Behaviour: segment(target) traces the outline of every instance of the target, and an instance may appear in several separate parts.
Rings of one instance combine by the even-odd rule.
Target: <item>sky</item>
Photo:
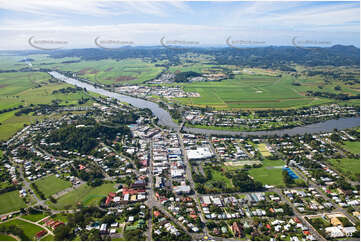
[[[305,1],[301,2],[291,1],[274,2],[246,1],[220,1],[216,2],[204,1],[151,1],[85,0],[0,0],[0,50],[75,48],[115,48],[125,45],[142,46],[146,45],[215,46],[232,46],[236,47],[251,46],[290,46],[294,45],[303,46],[308,45],[326,47],[338,44],[360,46],[360,2],[321,2]]]

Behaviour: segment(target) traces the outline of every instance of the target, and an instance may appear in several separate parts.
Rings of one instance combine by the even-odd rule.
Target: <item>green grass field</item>
[[[49,235],[46,236],[41,239],[41,241],[54,241],[54,236],[49,234]]]
[[[7,192],[2,194],[0,194],[0,214],[7,213],[13,211],[19,210],[20,208],[24,208],[27,206],[26,205],[22,198],[19,197],[19,191],[16,190],[16,191]]]
[[[35,222],[36,222],[50,215],[43,213],[39,213],[37,214],[29,214],[21,216],[21,218],[23,218],[30,221]]]
[[[354,159],[344,158],[342,159],[333,159],[329,160],[329,161],[333,167],[337,168],[336,169],[347,177],[348,177],[353,180],[358,181],[360,180],[360,160],[358,159]]]
[[[265,185],[285,186],[283,185],[285,185],[283,181],[282,170],[282,166],[286,165],[283,161],[279,160],[272,161],[270,160],[266,160],[264,161],[263,162],[263,166],[259,168],[253,168],[249,170],[249,175],[253,177],[255,180],[260,182]]]
[[[33,239],[36,233],[37,233],[44,229],[38,226],[18,219],[14,219],[7,222],[1,224],[0,227],[3,226],[7,226],[14,225],[20,228],[24,231],[25,235],[29,237],[31,239]]]
[[[343,148],[350,152],[354,154],[360,154],[360,142],[358,141],[359,142],[346,141],[344,145],[343,144]]]
[[[234,187],[232,183],[232,180],[226,177],[222,172],[223,171],[214,170],[216,169],[211,169],[212,176],[212,180],[206,182],[206,185],[211,186],[211,183],[214,181],[218,181],[224,183],[226,187],[230,188]]]
[[[183,104],[204,107],[208,106],[220,109],[232,110],[245,109],[289,108],[294,108],[318,104],[330,101],[326,99],[320,99],[312,97],[306,96],[291,83],[295,80],[291,77],[286,75],[280,77],[265,75],[255,75],[243,74],[241,75],[236,75],[234,79],[230,79],[219,82],[208,82],[186,83],[181,84],[186,91],[197,92],[202,96],[200,97],[184,98],[177,98],[176,100]]]
[[[85,206],[97,205],[100,200],[104,197],[110,192],[114,192],[116,190],[113,183],[107,183],[97,187],[91,187],[86,184],[81,185],[78,189],[75,190],[70,192],[59,198],[56,204],[50,203],[51,206],[57,209],[66,209],[78,204],[79,203],[83,204]]]
[[[46,73],[38,72],[19,72],[15,73],[0,73],[0,110],[3,110],[21,106],[27,107],[32,104],[48,104],[57,99],[61,105],[66,105],[77,104],[79,99],[87,97],[94,94],[89,94],[84,92],[68,93],[69,94],[57,93],[53,94],[53,91],[68,87],[72,87],[72,85],[61,83],[49,83],[50,76]],[[43,118],[43,116],[33,116],[32,114],[17,116],[14,114],[19,110],[11,111],[0,114],[0,140],[6,140],[19,130],[23,128],[25,124],[29,124]]]
[[[16,241],[16,239],[8,235],[0,233],[0,241]]]
[[[46,197],[48,197],[67,188],[72,186],[71,183],[71,182],[58,178],[54,175],[50,176],[48,176],[44,178],[38,180],[34,183],[38,186],[39,190],[43,192]]]
[[[271,156],[271,154],[266,147],[266,144],[258,144],[257,147],[262,156],[265,157]]]

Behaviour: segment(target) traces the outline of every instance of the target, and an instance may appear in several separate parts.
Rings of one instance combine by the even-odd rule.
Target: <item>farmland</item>
[[[51,204],[51,206],[56,208],[57,209],[64,209],[71,208],[73,205],[82,204],[85,206],[97,205],[100,200],[104,197],[110,192],[114,192],[115,191],[114,184],[112,183],[107,183],[97,187],[91,187],[85,184],[82,185],[77,189],[68,193],[63,196],[59,198],[56,204]]]
[[[26,206],[26,205],[22,198],[19,197],[19,192],[17,191],[10,191],[12,192],[8,192],[1,194],[0,195],[0,214],[18,210],[21,208],[25,208]]]
[[[250,176],[252,176],[255,180],[260,182],[265,185],[285,186],[284,185],[282,174],[282,166],[285,165],[283,161],[279,160],[272,161],[270,160],[267,160],[263,161],[263,166],[259,168],[252,168],[249,172]]]
[[[39,104],[50,104],[57,101],[59,105],[65,105],[78,104],[78,100],[82,98],[86,98],[93,94],[86,93],[82,91],[80,92],[67,93],[55,92],[54,91],[72,86],[67,84],[50,82],[50,77],[48,74],[40,72],[15,72],[11,73],[0,73],[0,110],[5,111],[0,114],[0,140],[6,140],[16,132],[24,127],[24,126],[43,118],[43,116],[35,116],[31,113],[28,115],[14,115],[19,110],[9,110],[20,106],[27,107],[33,106]]]
[[[35,183],[37,185],[38,189],[44,193],[45,197],[48,197],[69,187],[71,187],[71,183],[69,181],[65,181],[59,178],[57,178],[54,174],[53,176],[49,176],[42,179],[37,180]]]
[[[43,67],[45,64],[47,68],[62,71],[70,71],[75,73],[80,77],[85,78],[94,83],[109,85],[114,84],[137,84],[156,77],[163,69],[162,67],[156,67],[155,64],[143,59],[126,59],[122,60],[106,59],[94,61],[89,61],[81,60],[78,58],[73,57],[59,58],[52,58],[46,55],[30,55],[32,65],[35,69]]]
[[[234,79],[228,79],[223,81],[217,82],[187,83],[181,84],[186,91],[199,93],[201,97],[181,98],[176,99],[182,104],[191,105],[199,107],[213,107],[217,109],[233,110],[246,109],[288,108],[294,108],[319,104],[329,102],[329,100],[306,96],[299,92],[296,87],[292,85],[294,79],[290,76],[286,75],[279,77],[264,75],[255,75],[243,74],[241,75],[236,75]]]

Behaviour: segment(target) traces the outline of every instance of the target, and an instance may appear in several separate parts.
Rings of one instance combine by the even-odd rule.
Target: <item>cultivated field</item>
[[[27,107],[38,104],[50,104],[54,101],[58,101],[59,105],[66,105],[77,104],[79,99],[89,97],[92,93],[79,92],[71,93],[53,93],[53,91],[68,87],[72,87],[72,85],[61,83],[53,83],[49,82],[50,77],[47,73],[37,72],[16,72],[14,73],[0,73],[0,110],[6,110],[10,108],[15,108],[21,105]],[[25,124],[29,124],[43,118],[43,116],[33,116],[33,114],[16,116],[15,113],[20,110],[15,110],[0,114],[0,140],[6,140],[19,130],[23,128]]]
[[[186,91],[194,92],[198,92],[201,97],[183,98],[178,98],[179,103],[202,107],[210,106],[219,109],[233,110],[244,109],[256,109],[279,108],[294,108],[318,104],[327,102],[330,100],[306,96],[297,89],[297,87],[292,85],[293,81],[294,81],[292,77],[285,75],[280,77],[265,75],[256,75],[244,74],[240,75],[236,75],[234,79],[230,79],[218,82],[202,82],[181,84]]]
[[[64,190],[65,189],[72,186],[71,182],[58,178],[54,175],[50,176],[48,176],[44,178],[37,180],[35,183],[39,189],[41,191],[44,193],[45,197],[49,197],[52,195]]]

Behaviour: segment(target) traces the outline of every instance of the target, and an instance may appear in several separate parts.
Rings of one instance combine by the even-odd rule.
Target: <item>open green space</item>
[[[51,206],[57,209],[66,209],[70,208],[79,204],[86,206],[98,205],[99,201],[104,197],[110,192],[114,192],[116,190],[114,187],[114,183],[106,183],[96,187],[92,187],[85,184],[81,185],[80,187],[75,190],[68,193],[58,199],[57,203],[51,203],[49,202]]]
[[[18,219],[14,219],[7,222],[0,224],[0,228],[2,226],[9,226],[13,225],[16,226],[24,231],[25,235],[31,239],[33,239],[36,234],[37,233],[44,229],[34,224],[30,223]]]
[[[344,142],[343,148],[350,152],[354,154],[360,154],[360,143],[358,140],[357,142],[351,141],[348,141]]]
[[[343,158],[341,159],[330,159],[329,161],[333,167],[337,168],[336,169],[347,177],[353,180],[358,181],[360,180],[360,161],[359,159]]]
[[[55,101],[62,105],[69,105],[73,104],[77,105],[79,100],[82,98],[87,98],[93,93],[86,93],[82,91],[79,91],[71,93],[60,93],[62,92],[53,93],[53,91],[74,86],[58,82],[50,82],[50,75],[42,72],[16,72],[14,73],[0,73],[0,110],[7,110],[11,108],[16,108],[21,105],[24,107],[28,107],[32,105],[43,104],[50,104]],[[6,140],[25,126],[33,122],[39,121],[45,116],[33,116],[32,112],[27,115],[24,114],[19,116],[14,115],[20,110],[8,111],[0,114],[0,140]]]
[[[181,84],[186,91],[196,92],[200,93],[200,97],[182,98],[177,98],[176,100],[183,104],[191,105],[201,107],[205,107],[207,106],[219,109],[233,110],[242,109],[256,109],[279,108],[294,108],[324,103],[329,102],[329,100],[307,96],[298,90],[296,86],[292,85],[294,78],[287,75],[280,76],[258,75],[240,74],[242,75],[235,75],[234,79],[229,79],[217,82],[207,82],[185,83]]]
[[[212,186],[212,183],[215,181],[222,183],[228,188],[230,188],[234,187],[232,183],[232,180],[228,178],[224,175],[222,171],[216,170],[211,168],[212,180],[206,182],[207,187],[208,186]]]
[[[41,241],[54,241],[54,236],[50,234],[46,236],[41,239]]]
[[[283,161],[279,160],[264,160],[263,162],[263,166],[259,168],[253,168],[249,170],[249,175],[253,177],[255,180],[260,182],[264,185],[284,186],[283,178],[282,173],[282,168],[285,164]]]
[[[42,68],[45,66],[50,69],[64,71],[70,71],[75,73],[80,77],[85,78],[92,82],[103,84],[137,84],[155,78],[165,67],[154,66],[158,63],[152,63],[148,60],[137,58],[131,58],[122,60],[106,59],[94,61],[85,61],[75,57],[59,58],[52,58],[47,55],[30,55],[29,58],[33,59],[32,63],[33,69]],[[22,63],[18,63],[19,59],[17,58],[12,58],[11,64],[5,65],[3,66],[7,69],[16,69],[17,66],[26,67],[26,64]]]
[[[15,191],[8,192],[1,194],[0,195],[0,214],[8,213],[9,212],[19,210],[20,208],[24,208],[27,206],[26,205],[22,198],[19,197],[19,191],[15,190]]]
[[[52,175],[38,180],[34,183],[38,186],[39,190],[43,192],[46,198],[61,191],[67,188],[72,186],[71,182],[58,178],[54,175]]]
[[[8,235],[0,233],[0,241],[16,241],[16,239]]]
[[[36,222],[45,218],[45,217],[49,216],[49,214],[43,213],[37,213],[35,214],[29,214],[21,216],[21,218],[34,222]]]

